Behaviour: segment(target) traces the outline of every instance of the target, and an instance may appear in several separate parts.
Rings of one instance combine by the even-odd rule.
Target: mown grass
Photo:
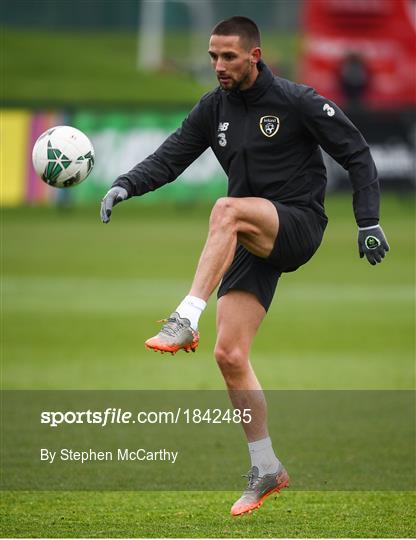
[[[145,352],[142,341],[157,330],[154,321],[168,314],[186,292],[207,232],[208,207],[149,207],[133,200],[117,207],[108,227],[99,222],[98,207],[67,210],[52,208],[27,208],[2,210],[2,310],[3,320],[2,377],[4,389],[181,389],[223,389],[223,382],[212,357],[215,334],[215,302],[213,298],[201,323],[201,346],[196,355],[159,356]],[[329,197],[327,206],[330,222],[322,247],[311,262],[294,274],[283,276],[273,305],[252,349],[252,362],[265,388],[273,389],[404,389],[414,387],[414,210],[411,200],[385,196],[383,202],[383,224],[392,249],[381,266],[372,267],[357,257],[356,232],[349,196]],[[414,494],[410,492],[298,492],[287,490],[275,501],[269,499],[258,513],[234,520],[227,513],[237,493],[219,492],[2,492],[2,536],[25,537],[412,537],[416,534],[413,517]]]
[[[137,70],[137,35],[133,33],[41,31],[9,29],[4,28],[0,34],[2,46],[1,60],[2,84],[2,101],[8,105],[19,104],[29,106],[60,107],[88,106],[152,106],[165,107],[183,105],[188,106],[199,100],[202,94],[216,86],[215,77],[210,73],[208,53],[203,52],[207,70],[203,78],[197,78],[190,68],[189,38],[182,34],[170,34],[166,36],[164,67],[154,71]],[[294,63],[298,47],[298,37],[291,34],[281,34],[277,36],[269,35],[264,36],[265,57],[274,65],[283,67],[287,71]]]
[[[385,492],[325,492],[292,492],[286,491],[273,500],[267,500],[259,511],[239,518],[232,518],[229,514],[229,509],[238,493],[162,492],[138,493],[126,492],[76,492],[8,493],[3,496],[1,536],[14,537],[107,537],[124,538],[147,537],[192,537],[245,538],[308,537],[387,538],[414,537],[416,530],[414,519],[415,496],[411,493]]]
[[[212,356],[215,334],[215,298],[211,299],[200,325],[202,338],[197,356],[177,355],[174,359],[147,354],[143,341],[157,329],[155,321],[170,313],[187,292],[206,235],[209,210],[208,206],[170,207],[149,207],[134,199],[117,207],[109,226],[99,223],[98,207],[68,210],[34,208],[3,210],[3,245],[4,385],[8,388],[160,388],[223,389],[223,382]],[[414,311],[413,206],[410,200],[384,197],[383,223],[392,248],[383,264],[373,267],[357,256],[356,229],[348,196],[329,198],[327,207],[330,220],[321,249],[306,266],[281,278],[273,304],[254,344],[251,358],[265,388],[335,389],[400,389],[413,387]]]

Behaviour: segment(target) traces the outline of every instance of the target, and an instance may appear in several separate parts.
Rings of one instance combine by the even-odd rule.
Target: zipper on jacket
[[[251,182],[249,174],[248,164],[247,147],[247,131],[249,118],[248,111],[249,113],[248,105],[242,93],[240,94],[243,102],[245,111],[244,127],[243,132],[243,158],[245,169],[245,174],[247,186],[252,196],[255,196],[253,191]]]

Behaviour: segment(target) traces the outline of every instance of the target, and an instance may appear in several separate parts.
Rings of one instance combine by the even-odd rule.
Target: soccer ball
[[[86,135],[78,129],[68,126],[57,126],[46,131],[38,138],[34,146],[32,156],[33,165],[36,172],[41,179],[49,185],[58,188],[67,188],[78,184],[85,180],[93,168],[95,155],[93,147],[90,141]]]

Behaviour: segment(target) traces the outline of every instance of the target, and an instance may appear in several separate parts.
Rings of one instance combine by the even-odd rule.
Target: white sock
[[[201,315],[206,306],[206,302],[204,300],[197,297],[188,295],[184,299],[175,310],[181,318],[186,318],[190,321],[192,329],[197,330],[198,326],[198,322]]]
[[[279,460],[276,456],[272,447],[272,443],[270,437],[268,437],[260,440],[248,443],[249,451],[251,459],[251,465],[259,468],[259,476],[264,476],[265,474],[269,474],[277,472],[281,464]]]

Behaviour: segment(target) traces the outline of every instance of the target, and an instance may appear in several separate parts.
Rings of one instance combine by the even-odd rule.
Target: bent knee
[[[229,228],[235,226],[237,219],[237,214],[236,210],[235,199],[231,197],[222,197],[217,200],[211,212],[210,221],[210,228],[220,228],[224,227]]]
[[[213,209],[213,211],[217,211],[222,213],[225,212],[229,212],[233,210],[234,210],[236,203],[236,198],[232,197],[220,197],[215,203]]]
[[[235,347],[231,348],[226,347],[219,345],[217,345],[214,352],[215,358],[223,374],[235,374],[241,372],[245,370],[248,364],[248,360],[246,356],[241,349]]]

